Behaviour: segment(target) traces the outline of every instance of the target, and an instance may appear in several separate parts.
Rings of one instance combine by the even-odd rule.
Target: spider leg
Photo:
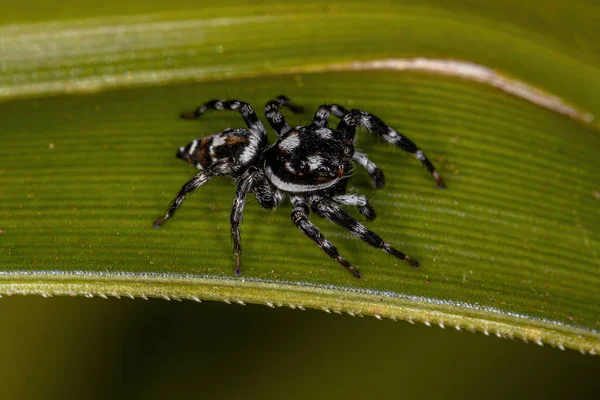
[[[163,217],[156,220],[153,225],[154,228],[159,228],[169,219],[173,216],[187,195],[191,193],[214,177],[220,174],[219,168],[212,167],[199,173],[187,182],[180,190],[176,197],[172,201],[168,209]]]
[[[385,183],[383,172],[372,162],[368,158],[366,154],[356,151],[352,159],[367,170],[376,188],[382,188]],[[329,105],[321,105],[315,114],[313,121],[313,123],[321,127],[325,127],[331,114],[341,119],[348,111],[342,106],[335,104],[331,104]]]
[[[313,123],[321,127],[325,127],[331,114],[337,117],[341,118],[348,112],[345,108],[339,105],[333,104],[328,105],[321,105],[316,112],[313,119]]]
[[[368,131],[374,132],[378,134],[386,141],[393,144],[414,155],[426,167],[433,177],[438,187],[446,188],[442,178],[428,158],[425,155],[410,139],[388,126],[379,118],[371,114],[356,109],[352,109],[342,117],[342,119],[337,127],[338,131],[347,132],[348,137],[354,139],[356,127],[361,126],[365,127]]]
[[[264,208],[268,209],[272,209],[276,208],[283,199],[283,197],[279,191],[273,191],[266,178],[263,172],[257,169],[254,175],[253,180],[252,192],[253,192],[260,205]]]
[[[244,120],[250,131],[250,133],[258,139],[264,138],[266,142],[267,133],[263,125],[252,108],[248,103],[238,100],[210,100],[197,108],[192,112],[187,112],[180,115],[181,119],[196,119],[210,109],[215,110],[234,110],[239,112]]]
[[[367,197],[361,195],[353,194],[345,194],[343,195],[333,196],[332,199],[335,202],[342,205],[350,206],[354,206],[358,207],[359,212],[368,219],[371,220],[375,219],[376,215],[375,211],[368,201]]]
[[[246,195],[252,190],[253,182],[253,178],[256,170],[255,168],[251,168],[239,179],[230,217],[231,234],[236,260],[234,271],[235,276],[241,276],[241,254],[242,250],[241,245],[241,236],[239,226],[242,219],[242,216],[246,200]]]
[[[361,224],[349,214],[338,206],[328,203],[318,196],[311,196],[310,203],[315,213],[326,218],[330,221],[347,229],[359,238],[374,247],[379,248],[388,253],[406,262],[413,267],[419,267],[418,261],[412,259],[386,242],[376,234]]]
[[[375,188],[382,188],[385,184],[385,178],[383,172],[368,158],[366,154],[356,150],[353,156],[353,160],[366,169],[372,181]]]
[[[303,107],[292,104],[290,99],[283,95],[281,95],[268,102],[265,106],[265,115],[269,123],[276,133],[279,138],[291,130],[284,117],[279,110],[280,107],[286,107],[295,113],[299,113],[303,112]]]
[[[336,247],[327,240],[322,234],[317,227],[308,220],[309,208],[305,200],[298,196],[294,196],[291,201],[294,208],[291,214],[292,221],[303,233],[311,239],[328,255],[349,271],[355,277],[360,278],[361,276],[358,270],[347,261],[344,257],[340,255]]]

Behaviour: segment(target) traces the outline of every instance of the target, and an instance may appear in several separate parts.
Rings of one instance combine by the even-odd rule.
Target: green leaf
[[[152,6],[116,11],[116,1],[101,11],[72,9],[68,15],[50,14],[57,22],[19,23],[18,6],[4,14],[7,25],[0,27],[0,91],[2,123],[0,143],[0,294],[19,294],[110,296],[146,296],[260,303],[276,306],[306,307],[456,327],[595,353],[600,352],[600,183],[598,179],[600,139],[593,116],[600,113],[597,31],[591,28],[599,8],[576,2],[525,11],[526,17],[508,20],[503,13],[513,2],[491,5],[475,14],[468,1],[450,6],[351,2],[342,4],[288,3],[271,6],[228,3],[225,7],[165,10]],[[371,111],[415,141],[437,165],[449,187],[438,191],[425,170],[411,157],[361,132],[359,146],[385,171],[388,183],[383,190],[372,190],[367,174],[358,168],[349,187],[370,197],[379,217],[367,225],[398,248],[422,262],[418,271],[351,237],[346,231],[311,217],[344,256],[360,268],[365,279],[356,281],[292,225],[289,204],[269,212],[250,199],[243,220],[243,277],[233,278],[228,219],[235,186],[227,180],[211,182],[188,198],[175,218],[158,231],[151,228],[176,192],[196,172],[173,156],[176,149],[195,138],[244,123],[233,113],[206,113],[199,122],[180,121],[176,116],[211,98],[242,98],[259,110],[268,99],[285,93],[309,112],[288,118],[292,124],[306,124],[319,104],[330,102]],[[578,24],[577,36],[550,21],[559,9],[563,20]]]

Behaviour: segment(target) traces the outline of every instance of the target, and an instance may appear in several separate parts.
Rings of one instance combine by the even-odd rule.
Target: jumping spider
[[[286,107],[296,114],[302,112],[302,108],[295,105],[285,96],[280,96],[265,104],[265,116],[279,138],[273,145],[268,143],[266,130],[249,104],[238,100],[212,100],[197,108],[194,112],[181,114],[182,119],[196,119],[210,109],[239,111],[248,129],[229,129],[198,139],[179,149],[176,156],[203,170],[185,184],[174,199],[163,217],[154,222],[154,227],[159,228],[174,215],[186,196],[216,176],[231,176],[237,185],[230,221],[235,258],[234,275],[241,275],[241,248],[239,227],[247,194],[253,193],[262,207],[273,210],[288,195],[293,207],[291,217],[294,224],[326,253],[359,279],[361,273],[351,265],[308,219],[309,205],[315,214],[347,229],[365,242],[417,267],[419,263],[393,247],[363,225],[339,206],[356,206],[361,214],[372,221],[376,213],[365,196],[346,193],[348,178],[355,162],[366,169],[375,187],[380,189],[385,183],[383,173],[367,156],[354,148],[356,128],[360,126],[378,134],[385,140],[412,154],[425,165],[440,188],[445,187],[442,178],[425,155],[412,141],[388,126],[376,116],[356,109],[349,110],[334,104],[320,106],[310,125],[291,128],[279,111],[279,107]],[[341,119],[335,130],[327,128],[330,113]]]

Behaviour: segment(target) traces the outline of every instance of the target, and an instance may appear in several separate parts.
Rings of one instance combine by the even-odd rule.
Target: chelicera
[[[292,222],[328,255],[349,271],[354,277],[361,278],[358,269],[348,262],[309,219],[309,210],[350,231],[361,240],[406,262],[413,267],[418,267],[419,263],[389,244],[350,215],[340,206],[354,206],[368,220],[375,219],[375,212],[366,196],[347,192],[347,182],[355,163],[366,169],[375,187],[382,188],[385,182],[383,173],[365,154],[355,149],[356,129],[362,127],[415,156],[429,170],[439,188],[445,187],[441,177],[424,153],[409,139],[387,125],[376,116],[357,109],[347,110],[338,104],[320,105],[311,124],[291,128],[279,110],[283,106],[296,113],[302,112],[302,108],[295,105],[285,96],[279,96],[265,104],[265,116],[279,139],[273,144],[268,143],[266,130],[249,104],[239,100],[212,100],[197,108],[194,112],[180,114],[183,119],[196,119],[209,110],[234,110],[240,113],[248,128],[229,129],[195,140],[178,150],[177,156],[202,170],[181,188],[163,217],[154,222],[154,227],[159,228],[173,216],[187,195],[217,176],[230,176],[237,185],[230,221],[235,260],[234,273],[239,276],[241,272],[241,254],[240,225],[247,195],[252,193],[263,208],[274,209],[288,197],[293,208],[291,215]],[[341,119],[335,129],[328,128],[327,123],[331,114]]]

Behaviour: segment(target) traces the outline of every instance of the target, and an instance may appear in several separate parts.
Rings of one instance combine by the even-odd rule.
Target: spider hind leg
[[[305,200],[299,197],[294,197],[291,199],[293,207],[294,207],[291,216],[293,222],[303,233],[311,239],[328,255],[335,260],[355,277],[360,279],[361,277],[359,270],[348,262],[339,252],[335,246],[326,239],[315,225],[308,220],[309,208]]]
[[[326,218],[330,221],[347,229],[360,239],[372,246],[381,249],[387,253],[407,262],[411,267],[419,267],[419,262],[411,258],[402,252],[396,249],[386,242],[383,239],[360,223],[344,210],[339,207],[329,203],[319,196],[312,196],[310,199],[310,204],[315,213]]]

